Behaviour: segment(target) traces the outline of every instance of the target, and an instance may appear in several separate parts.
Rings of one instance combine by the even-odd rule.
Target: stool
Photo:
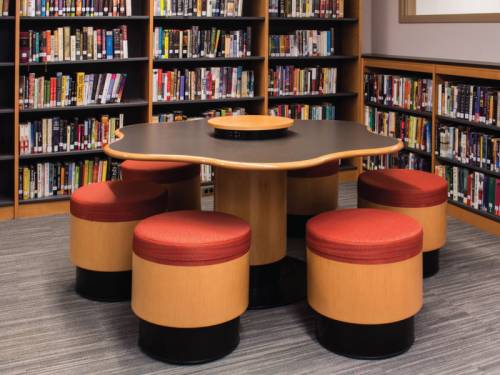
[[[288,171],[287,184],[287,233],[289,237],[304,237],[305,233],[305,225],[308,219],[320,213],[331,210],[335,210],[338,204],[339,164],[339,160],[325,163],[315,167]]]
[[[320,214],[307,222],[307,257],[308,303],[316,313],[316,336],[321,345],[333,352],[349,357],[365,359],[380,359],[397,355],[409,349],[414,341],[414,317],[421,308],[423,295],[422,262],[422,227],[416,220],[399,213],[373,209],[348,209]]]
[[[446,208],[447,204],[447,182],[442,178],[430,173],[416,170],[394,169],[368,171],[360,175],[358,183],[358,207],[369,207],[399,212],[414,218],[422,224],[424,233],[423,250],[424,277],[432,276],[439,271],[439,250],[446,244],[447,230]]]
[[[76,292],[85,298],[101,301],[117,301],[129,299],[131,291],[131,266],[133,235],[134,228],[139,221],[149,216],[165,211],[167,194],[164,188],[154,183],[114,181],[90,184],[80,188],[71,196],[70,207],[71,216],[70,253],[71,262],[76,266]]]
[[[239,342],[239,317],[247,310],[249,294],[249,253],[251,234],[249,225],[244,221],[231,215],[213,212],[189,211],[178,211],[159,214],[143,221],[135,228],[134,239],[132,300],[132,308],[139,320],[139,346],[149,356],[169,363],[188,364],[208,362],[227,355],[235,349]]]
[[[121,165],[121,170],[123,181],[149,181],[164,185],[168,192],[168,211],[198,209],[201,207],[200,173],[200,165],[178,162],[148,161],[144,161],[126,160]]]

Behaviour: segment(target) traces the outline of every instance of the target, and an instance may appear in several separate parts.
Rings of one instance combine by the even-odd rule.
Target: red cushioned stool
[[[229,354],[239,344],[239,318],[247,308],[249,296],[249,252],[251,236],[250,226],[242,220],[231,215],[213,212],[189,211],[176,211],[153,216],[141,222],[135,229],[134,238],[132,300],[132,309],[139,319],[139,346],[149,356],[169,363],[191,364],[211,361]]]
[[[305,233],[305,223],[313,216],[323,212],[336,209],[338,204],[339,164],[339,160],[325,163],[315,167],[288,171],[287,186],[287,232],[289,237],[304,237]]]
[[[71,219],[71,233],[70,256],[73,263],[76,267],[76,291],[84,297],[95,300],[104,301],[117,301],[129,299],[131,291],[131,268],[133,233],[136,224],[141,220],[149,216],[165,211],[167,193],[162,186],[152,183],[114,181],[91,184],[80,188],[72,195],[70,203]]]
[[[320,214],[307,222],[307,253],[308,303],[316,313],[316,336],[321,345],[333,352],[350,357],[368,359],[377,359],[390,357],[408,350],[414,342],[414,317],[422,306],[423,290],[421,249],[423,237],[422,226],[415,220],[400,213],[374,209],[348,209]]]
[[[123,181],[135,181],[140,180],[153,182],[164,185],[168,192],[168,211],[180,210],[200,209],[201,194],[200,189],[200,165],[178,162],[148,161],[144,161],[126,160],[121,165],[121,170]]]
[[[424,277],[432,276],[439,271],[439,250],[446,244],[447,230],[446,208],[447,204],[447,182],[440,177],[427,172],[401,169],[388,169],[366,172],[360,175],[358,183],[358,207],[376,208],[398,212],[412,217],[421,223],[424,229],[423,255]]]

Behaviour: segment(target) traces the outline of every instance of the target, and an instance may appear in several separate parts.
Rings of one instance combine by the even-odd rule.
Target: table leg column
[[[262,308],[282,305],[300,300],[305,297],[305,267],[303,262],[286,256],[286,171],[254,171],[217,168],[215,176],[215,207],[216,211],[229,213],[242,218],[250,224],[252,229],[252,241],[250,251],[250,308]]]

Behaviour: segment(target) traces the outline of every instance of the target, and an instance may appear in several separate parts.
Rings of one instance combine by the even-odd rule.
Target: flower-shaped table
[[[310,168],[335,159],[392,153],[398,151],[404,146],[400,141],[368,132],[364,126],[353,122],[296,120],[285,136],[268,139],[229,139],[216,137],[205,119],[167,124],[140,124],[125,127],[119,131],[119,140],[105,147],[106,155],[119,159],[181,161],[215,166],[215,210],[237,215],[249,222],[252,228],[252,243],[250,251],[250,307],[266,307],[279,305],[294,301],[305,295],[305,269],[304,264],[286,256],[286,170]]]

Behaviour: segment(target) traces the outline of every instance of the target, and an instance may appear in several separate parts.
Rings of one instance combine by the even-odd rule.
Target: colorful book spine
[[[431,170],[431,163],[430,158],[423,157],[411,152],[400,152],[400,153],[392,155],[371,156],[363,158],[363,167],[367,170],[377,170],[395,168],[419,170],[430,172]]]
[[[243,15],[243,0],[162,0],[154,0],[153,5],[154,16],[164,16],[162,17],[175,16],[204,17],[239,17]]]
[[[335,120],[335,106],[329,103],[326,103],[318,105],[308,104],[295,103],[291,104],[281,104],[274,106],[269,109],[269,114],[274,116],[278,116],[304,120]]]
[[[327,18],[340,19],[345,17],[345,7],[344,0],[269,0],[269,14],[271,17],[302,18]]]
[[[303,57],[326,56],[333,56],[335,51],[334,30],[332,27],[330,30],[295,30],[293,33],[281,35],[269,35],[269,55],[275,57]]]
[[[336,93],[337,84],[337,68],[333,67],[306,67],[302,68],[293,66],[275,66],[269,70],[268,76],[269,80],[269,86],[268,90],[269,96],[313,95],[333,94]]]
[[[111,17],[126,16],[132,16],[132,0],[20,0],[20,15],[26,17],[53,17],[57,16],[72,17],[100,17],[107,16]],[[10,0],[2,0],[8,3]]]

